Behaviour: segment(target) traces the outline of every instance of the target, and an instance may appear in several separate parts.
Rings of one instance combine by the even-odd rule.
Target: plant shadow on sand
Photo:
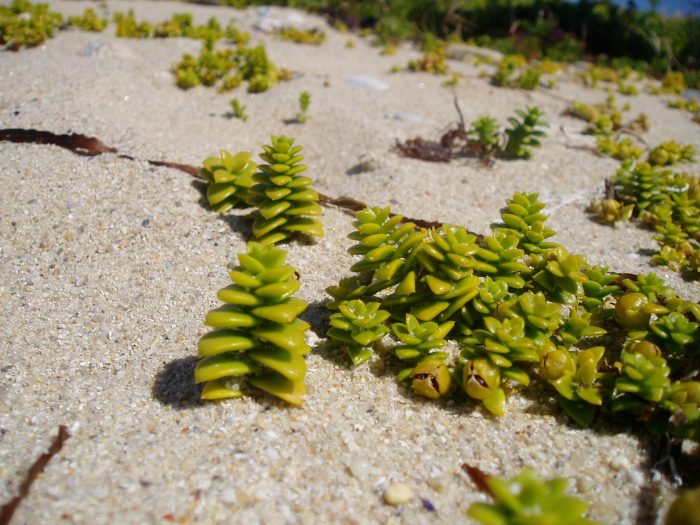
[[[199,358],[195,356],[188,356],[168,362],[158,373],[155,378],[152,391],[153,397],[161,403],[179,409],[194,408],[206,404],[200,399],[202,387],[194,383],[194,370]]]

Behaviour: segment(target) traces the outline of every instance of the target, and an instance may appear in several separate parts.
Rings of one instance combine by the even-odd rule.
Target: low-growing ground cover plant
[[[623,279],[548,240],[555,233],[544,225],[546,218],[536,194],[516,193],[501,211],[501,223],[493,226],[490,235],[478,236],[461,227],[448,225],[427,230],[390,213],[389,209],[369,208],[358,213],[350,238],[357,242],[349,251],[362,258],[350,268],[354,275],[327,289],[333,314],[328,336],[358,364],[368,360],[389,326],[398,343],[382,345],[383,352],[402,363],[397,379],[411,382],[414,392],[433,399],[453,394],[478,401],[493,414],[504,415],[509,392],[537,381],[550,386],[562,409],[580,425],[589,426],[596,415],[618,413],[652,431],[696,439],[700,437],[700,383],[684,377],[695,365],[700,344],[700,306],[680,298],[654,274]],[[443,351],[444,339],[457,340],[460,355]]]

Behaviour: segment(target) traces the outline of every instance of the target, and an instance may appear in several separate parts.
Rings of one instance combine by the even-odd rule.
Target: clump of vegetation
[[[679,98],[674,100],[667,102],[668,107],[679,109],[695,114],[700,114],[700,102],[695,99],[689,99]]]
[[[249,202],[258,208],[254,214],[253,233],[257,241],[265,245],[279,242],[296,233],[300,233],[319,237],[323,237],[323,224],[314,217],[322,216],[322,211],[318,203],[318,193],[309,187],[312,183],[311,179],[300,174],[306,170],[307,166],[301,163],[304,157],[300,153],[303,147],[294,145],[294,139],[282,136],[271,136],[271,144],[263,146],[264,151],[260,156],[265,163],[258,166],[258,171],[253,177],[255,184],[249,191]]]
[[[138,22],[135,17],[133,10],[130,9],[125,15],[123,12],[116,12],[113,17],[113,20],[116,25],[115,35],[124,38],[149,38],[153,31],[153,27],[151,23],[146,21]]]
[[[388,330],[381,328],[384,319],[394,320],[391,326],[396,344],[383,343],[381,349],[401,367],[396,379],[410,381],[415,392],[434,399],[455,392],[475,400],[497,416],[505,413],[508,393],[538,380],[552,387],[563,410],[582,426],[590,425],[596,413],[623,412],[652,431],[700,439],[699,383],[686,378],[700,347],[700,307],[679,297],[654,274],[621,280],[603,268],[589,265],[584,256],[569,253],[564,247],[548,240],[555,232],[544,225],[546,218],[536,194],[516,193],[501,212],[501,223],[492,226],[491,235],[477,236],[458,226],[422,229],[385,209],[369,208],[358,213],[350,238],[357,242],[348,252],[362,258],[350,268],[356,274],[327,289],[333,300],[329,303],[335,328],[331,337],[360,363],[368,359]],[[446,338],[456,339],[461,346],[457,361],[441,349]]]
[[[284,71],[280,72],[268,58],[265,49],[262,45],[250,48],[242,46],[235,48],[215,49],[211,43],[205,43],[199,56],[195,57],[189,54],[185,54],[180,62],[174,65],[172,70],[176,77],[177,85],[183,89],[188,89],[199,85],[210,86],[218,85],[219,91],[228,91],[234,89],[246,81],[248,82],[247,90],[252,93],[256,93],[265,91],[276,84],[282,79],[288,78],[288,72]]]
[[[677,163],[685,162],[686,163],[691,163],[695,162],[695,148],[691,145],[682,145],[674,141],[668,141],[659,145],[650,152],[648,156],[647,162],[654,166],[671,166]]]
[[[620,108],[617,104],[615,98],[611,95],[602,103],[593,105],[589,105],[579,102],[574,102],[569,110],[569,114],[582,119],[586,121],[590,124],[586,131],[597,136],[609,136],[623,127],[622,116],[622,112],[626,110],[626,107]]]
[[[291,27],[283,27],[275,30],[275,34],[283,39],[300,44],[320,45],[325,42],[326,38],[325,32],[317,28],[313,28],[309,30],[302,30]]]
[[[299,101],[299,112],[296,117],[296,121],[300,123],[305,123],[309,119],[308,110],[310,103],[311,95],[308,91],[304,91],[300,93],[298,101]]]
[[[585,517],[589,505],[581,499],[564,494],[569,481],[564,478],[557,478],[542,482],[532,470],[526,469],[513,479],[508,480],[494,476],[486,476],[484,480],[493,503],[473,503],[468,510],[468,516],[485,525],[499,525],[529,523],[546,523],[552,525],[596,525],[594,521]]]
[[[667,169],[664,164],[654,165],[649,163],[625,161],[610,184],[615,194],[602,201],[594,201],[588,209],[602,222],[612,223],[621,220],[637,219],[657,231],[656,239],[661,250],[651,258],[654,263],[667,266],[676,271],[684,271],[691,275],[700,276],[700,193],[700,182],[697,177]],[[653,155],[667,161],[667,150],[663,149]]]
[[[396,144],[403,155],[423,160],[446,162],[457,156],[475,156],[487,161],[494,158],[517,159],[527,159],[532,156],[532,148],[541,146],[538,138],[545,135],[543,128],[548,126],[542,119],[541,109],[535,107],[516,110],[516,115],[509,118],[510,127],[503,129],[493,117],[483,116],[474,121],[468,130],[461,122],[456,129],[451,129],[444,133],[439,143],[418,138]]]
[[[422,47],[423,54],[421,58],[416,60],[411,60],[407,66],[408,71],[421,72],[425,72],[435,74],[447,74],[449,70],[447,62],[446,44],[444,41],[436,39],[430,32],[424,36]]]
[[[81,16],[73,16],[69,17],[67,22],[68,26],[76,27],[84,31],[95,32],[101,32],[108,26],[108,20],[99,17],[92,8],[86,8]]]
[[[230,102],[231,107],[233,116],[243,121],[246,121],[248,117],[247,115],[245,106],[236,98],[232,98]]]
[[[8,50],[17,51],[23,47],[36,47],[52,37],[63,25],[63,16],[59,13],[50,11],[48,4],[33,4],[27,0],[13,0],[11,5],[0,5],[0,45],[4,45]]]
[[[300,287],[294,267],[284,264],[287,253],[280,249],[250,241],[247,247],[247,253],[238,255],[239,264],[229,273],[232,284],[218,291],[218,298],[225,304],[207,313],[205,324],[215,328],[199,340],[198,349],[201,359],[195,368],[194,377],[197,384],[204,383],[201,399],[215,400],[240,397],[247,383],[294,405],[300,405],[306,390],[304,380],[307,367],[303,356],[311,350],[304,340],[309,324],[297,318],[308,306],[306,302],[292,296]]]
[[[643,149],[635,144],[630,138],[625,138],[620,140],[616,140],[612,137],[601,135],[596,139],[596,147],[598,151],[618,160],[639,159],[643,153]]]

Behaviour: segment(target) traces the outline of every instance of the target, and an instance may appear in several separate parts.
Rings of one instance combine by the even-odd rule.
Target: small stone
[[[404,483],[397,482],[390,485],[385,491],[383,495],[383,498],[386,503],[393,506],[397,506],[406,503],[412,499],[413,495],[412,489]]]
[[[232,488],[228,488],[223,490],[221,494],[221,501],[227,504],[232,505],[238,502],[236,491]]]

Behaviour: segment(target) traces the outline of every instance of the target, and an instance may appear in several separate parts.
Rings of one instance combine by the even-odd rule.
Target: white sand
[[[205,312],[216,305],[216,291],[227,283],[226,268],[243,249],[250,229],[240,213],[222,217],[208,210],[196,183],[185,173],[106,155],[88,159],[56,147],[0,143],[1,198],[0,263],[0,502],[13,497],[32,462],[47,447],[61,423],[69,426],[72,436],[21,505],[12,523],[269,523],[469,523],[465,511],[471,502],[485,500],[459,467],[465,461],[493,474],[512,476],[528,465],[544,476],[571,477],[570,490],[593,503],[592,517],[604,523],[649,523],[654,508],[667,506],[673,488],[649,474],[649,444],[643,436],[599,425],[584,431],[569,423],[547,394],[535,389],[509,399],[507,416],[496,420],[474,404],[434,403],[415,398],[380,361],[351,370],[344,359],[323,349],[324,289],[349,273],[351,217],[333,208],[325,210],[326,237],[314,245],[288,244],[289,258],[302,275],[301,297],[312,305],[304,317],[313,323],[305,406],[294,410],[263,394],[224,403],[198,403],[191,376]],[[197,165],[220,149],[259,151],[271,134],[289,134],[303,146],[316,189],[331,196],[349,196],[418,218],[462,224],[484,232],[514,190],[537,191],[548,205],[558,242],[616,271],[660,273],[686,298],[699,300],[700,286],[652,264],[638,251],[655,249],[652,233],[630,225],[610,229],[590,221],[584,209],[614,171],[617,162],[566,145],[593,143],[581,133],[586,124],[561,114],[569,100],[602,101],[606,95],[563,80],[558,90],[528,93],[491,87],[474,66],[452,61],[451,67],[467,76],[456,89],[467,122],[486,112],[503,121],[516,108],[537,103],[546,113],[550,132],[531,161],[497,162],[490,170],[473,161],[434,164],[399,157],[391,148],[397,138],[436,137],[456,117],[450,92],[439,85],[446,77],[387,71],[417,54],[406,47],[389,58],[356,36],[353,50],[343,47],[348,37],[328,28],[320,18],[303,15],[330,35],[322,47],[295,45],[252,30],[257,11],[156,2],[104,2],[110,12],[133,7],[139,19],[164,20],[175,12],[193,12],[198,22],[215,15],[224,23],[231,17],[265,45],[273,62],[303,74],[262,94],[218,93],[213,89],[179,90],[169,70],[184,52],[197,53],[201,43],[188,39],[132,40],[114,38],[112,25],[102,35],[67,30],[37,49],[0,53],[0,126],[90,134],[140,159],[161,159]],[[670,138],[700,147],[700,128],[684,113],[667,108],[660,97],[617,97],[650,116],[654,128],[645,137],[651,145]],[[416,497],[398,508],[384,504],[382,494],[393,481],[408,484]],[[371,92],[347,84],[345,77],[368,74],[390,84],[386,91]],[[310,121],[302,126],[283,123],[297,113],[298,94],[311,91]],[[233,95],[247,107],[248,122],[224,118]],[[375,171],[346,175],[364,154],[377,158]],[[65,14],[84,10],[84,2],[52,2]],[[397,111],[420,115],[422,123],[395,120]],[[438,511],[424,510],[420,498],[429,500]]]

